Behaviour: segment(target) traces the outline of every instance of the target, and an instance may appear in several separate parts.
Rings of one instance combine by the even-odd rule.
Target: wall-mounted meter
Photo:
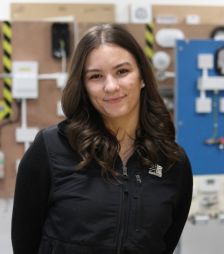
[[[213,38],[215,40],[224,40],[224,26],[219,26],[217,27],[213,30],[211,34],[211,38]]]
[[[67,23],[53,23],[51,32],[52,34],[52,56],[57,59],[61,59],[64,57],[68,57],[69,55],[70,49],[69,45],[70,37],[69,28],[69,24]]]
[[[38,98],[38,63],[34,61],[14,61],[12,65],[13,84],[12,88],[12,92],[13,98],[20,99],[26,99],[31,98],[33,99]]]
[[[147,24],[151,22],[152,22],[152,11],[151,7],[149,3],[139,2],[135,1],[137,2],[130,5],[130,20],[132,23],[136,23]]]
[[[155,68],[160,71],[165,71],[169,66],[171,61],[170,57],[166,52],[162,51],[159,51],[157,52],[153,55],[152,62]]]
[[[215,69],[218,74],[224,76],[224,47],[221,47],[216,51],[215,56]]]

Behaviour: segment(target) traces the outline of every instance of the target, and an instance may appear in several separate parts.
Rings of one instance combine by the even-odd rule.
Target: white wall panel
[[[40,3],[105,3],[114,3],[116,6],[116,18],[117,22],[127,22],[128,20],[128,5],[131,3],[136,3],[136,0],[83,0],[0,0],[0,20],[5,20],[9,19],[10,15],[10,3],[33,3],[31,2]],[[147,2],[147,1],[152,4],[168,4],[189,5],[224,5],[224,1],[222,0],[190,0],[192,1],[186,0],[138,0],[138,4],[140,2]]]

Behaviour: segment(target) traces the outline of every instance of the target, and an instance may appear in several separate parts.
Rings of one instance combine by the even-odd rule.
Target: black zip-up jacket
[[[121,173],[120,182],[113,180],[107,181],[100,176],[100,168],[94,161],[88,168],[78,171],[74,170],[74,166],[80,159],[71,148],[63,132],[64,122],[56,126],[50,127],[39,132],[33,143],[25,154],[20,164],[17,177],[12,220],[12,241],[14,254],[133,254],[171,254],[175,249],[188,215],[192,194],[192,173],[188,158],[185,156],[169,170],[161,176],[160,164],[157,170],[142,167],[136,153],[129,159],[125,168],[119,158],[116,163],[116,169]]]

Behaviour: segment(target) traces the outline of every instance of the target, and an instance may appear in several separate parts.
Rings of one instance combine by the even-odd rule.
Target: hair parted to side
[[[163,157],[166,168],[170,168],[179,158],[182,151],[175,141],[175,129],[169,113],[157,89],[157,84],[150,64],[142,49],[135,39],[123,26],[115,24],[100,24],[89,29],[84,35],[79,42],[72,57],[70,64],[69,77],[62,96],[62,107],[65,115],[69,122],[66,132],[67,138],[75,152],[76,152],[83,158],[77,168],[80,169],[86,166],[94,159],[102,168],[102,175],[116,175],[114,168],[114,163],[118,155],[120,147],[115,134],[106,128],[100,115],[95,109],[88,98],[84,82],[84,69],[87,58],[90,52],[101,45],[106,43],[115,44],[123,48],[133,55],[137,63],[141,77],[145,85],[141,92],[139,128],[136,132],[135,149],[142,161],[143,165],[151,166],[158,162],[159,158]]]

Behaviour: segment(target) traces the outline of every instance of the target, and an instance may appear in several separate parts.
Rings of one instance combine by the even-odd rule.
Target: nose
[[[109,76],[105,79],[104,90],[107,93],[111,93],[118,90],[119,88],[119,84],[118,80],[114,77],[113,76]]]

